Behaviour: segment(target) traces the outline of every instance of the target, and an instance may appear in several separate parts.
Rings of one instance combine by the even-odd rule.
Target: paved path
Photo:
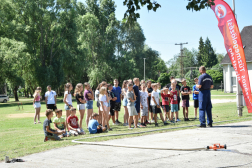
[[[94,146],[84,145],[79,145],[52,150],[23,157],[28,162],[22,163],[0,163],[0,168],[9,167],[43,167],[47,168],[52,167],[74,167],[111,168],[115,167],[124,168],[131,167],[129,168],[164,167],[194,167],[221,167],[239,165],[250,163],[242,167],[252,167],[252,120],[246,122],[236,123],[208,128],[199,128],[163,133],[142,136],[131,138],[120,139],[108,141],[106,143],[116,144],[135,145],[151,147],[180,148],[200,148],[214,143],[227,144],[228,149],[219,151],[168,151],[139,149],[133,149],[117,147]]]

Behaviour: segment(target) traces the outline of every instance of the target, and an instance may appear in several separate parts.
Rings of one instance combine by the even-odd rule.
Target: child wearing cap
[[[74,114],[76,114],[76,108],[73,108],[73,106],[70,110],[70,114],[67,119],[68,128],[69,132],[69,134],[76,136],[79,134],[79,135],[83,135],[85,134],[84,130],[80,129],[78,122],[78,117]]]
[[[63,136],[64,137],[68,136],[66,129],[66,126],[64,117],[62,117],[62,111],[61,109],[57,109],[56,111],[55,109],[56,116],[53,120],[55,130],[60,131],[64,132],[63,133],[61,137]]]
[[[101,127],[98,122],[97,120],[99,119],[99,114],[95,113],[92,114],[92,119],[90,120],[88,125],[88,129],[90,133],[90,134],[101,133],[105,131],[106,131],[106,127]]]

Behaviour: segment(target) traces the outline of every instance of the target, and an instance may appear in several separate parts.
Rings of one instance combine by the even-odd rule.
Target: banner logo
[[[220,18],[224,18],[226,16],[227,12],[226,8],[224,8],[226,7],[220,4],[218,4],[217,6],[216,4],[215,11],[216,15]]]

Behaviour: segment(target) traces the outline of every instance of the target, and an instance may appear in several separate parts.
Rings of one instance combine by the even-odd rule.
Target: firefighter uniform
[[[210,88],[211,90],[211,85],[213,85],[213,81],[211,76],[206,73],[203,73],[203,74],[199,76],[198,83],[198,85],[202,85],[201,86],[199,94],[199,117],[200,125],[202,126],[206,126],[205,113],[207,114],[207,124],[210,125],[211,125],[213,121],[212,120],[212,110],[211,95]]]

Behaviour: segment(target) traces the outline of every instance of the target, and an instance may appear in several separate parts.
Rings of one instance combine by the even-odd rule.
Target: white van
[[[8,100],[9,102],[9,97],[5,95],[0,95],[0,102],[7,103]]]

